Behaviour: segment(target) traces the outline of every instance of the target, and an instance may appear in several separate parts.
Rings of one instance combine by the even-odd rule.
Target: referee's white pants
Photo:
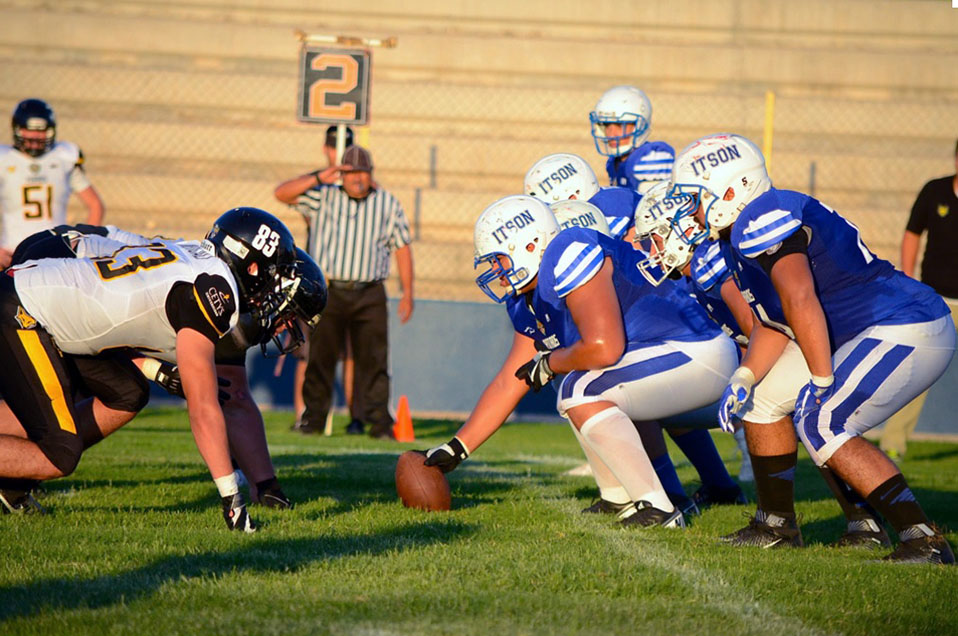
[[[738,346],[724,333],[710,340],[694,342],[672,341],[630,348],[616,364],[602,369],[587,371],[574,371],[565,375],[558,389],[557,410],[563,417],[567,417],[567,411],[579,405],[604,401],[612,402],[634,421],[653,420],[683,413],[711,404],[718,400],[738,362]]]
[[[817,408],[808,408],[795,423],[797,433],[816,464],[822,466],[845,443],[884,421],[933,384],[944,372],[951,360],[956,347],[956,332],[951,316],[947,315],[935,321],[914,324],[875,326],[868,328],[838,349],[833,357],[835,392]]]

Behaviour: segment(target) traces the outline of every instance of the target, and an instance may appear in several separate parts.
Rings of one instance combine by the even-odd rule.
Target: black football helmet
[[[306,337],[300,325],[300,321],[306,325],[309,333],[317,326],[327,302],[328,294],[328,287],[321,269],[305,251],[297,247],[294,266],[289,276],[284,282],[284,287],[289,290],[288,300],[278,313],[275,320],[275,326],[269,330],[279,355],[285,354],[294,350],[304,342]],[[270,358],[265,341],[262,345],[264,355]]]
[[[44,100],[33,98],[22,100],[15,108],[12,117],[12,124],[14,147],[18,150],[34,157],[41,156],[52,148],[55,142],[56,130],[56,119],[52,108]],[[22,130],[45,131],[47,137],[39,140],[23,138]]]
[[[297,247],[295,268],[299,282],[293,294],[291,305],[297,317],[305,323],[311,331],[317,326],[328,299],[328,289],[325,277],[317,263],[302,249]]]
[[[276,321],[277,315],[289,302],[291,291],[289,282],[296,258],[294,240],[289,230],[279,219],[265,211],[254,207],[238,207],[226,212],[219,217],[206,237],[217,257],[226,262],[236,281],[240,296],[239,303],[240,313],[249,313],[255,322],[268,331],[264,335],[269,339],[278,325]]]

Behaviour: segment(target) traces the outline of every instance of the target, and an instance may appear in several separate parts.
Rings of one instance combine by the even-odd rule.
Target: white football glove
[[[755,380],[753,372],[746,367],[738,367],[729,379],[729,383],[720,399],[720,405],[718,413],[718,420],[723,431],[734,434],[734,427],[733,416],[737,415],[742,407],[749,399]]]

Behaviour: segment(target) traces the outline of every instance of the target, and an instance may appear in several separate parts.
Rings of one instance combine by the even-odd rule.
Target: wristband
[[[753,372],[747,367],[739,366],[733,373],[729,380],[729,384],[738,383],[750,389],[755,383],[755,377]]]
[[[316,185],[322,185],[322,181],[320,179],[319,175],[320,171],[318,170],[311,173],[314,177],[316,180]]]
[[[213,479],[219,492],[220,497],[228,497],[234,495],[239,492],[238,483],[236,477],[235,472],[232,472],[225,476]]]
[[[157,359],[146,357],[144,360],[141,367],[142,374],[150,381],[155,381],[161,367],[161,363]]]
[[[830,387],[834,382],[834,375],[832,374],[825,376],[817,376],[813,374],[810,379],[813,384],[818,387],[825,388]]]
[[[465,444],[458,436],[454,436],[454,440],[458,441],[459,443],[462,447],[466,457],[467,457],[471,454],[469,449]]]

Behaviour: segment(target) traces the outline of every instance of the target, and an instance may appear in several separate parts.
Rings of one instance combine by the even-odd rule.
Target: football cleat
[[[668,497],[675,508],[682,511],[685,516],[697,516],[701,514],[700,510],[693,499],[684,494],[667,493]]]
[[[593,514],[619,514],[625,510],[633,506],[632,502],[620,503],[614,503],[599,497],[588,507],[581,510],[582,513]]]
[[[668,528],[686,528],[686,523],[681,510],[676,508],[670,513],[654,507],[648,501],[637,501],[633,507],[634,513],[627,509],[619,514],[620,522],[623,527],[647,527],[660,526]]]
[[[719,541],[728,545],[760,547],[764,549],[784,547],[803,547],[804,543],[800,529],[795,518],[790,519],[773,513],[767,513],[758,509],[747,526],[731,534],[720,537]]]
[[[47,513],[46,509],[37,502],[30,492],[16,490],[0,489],[0,513],[5,514],[37,514],[42,515]]]
[[[899,534],[901,541],[895,550],[881,560],[898,563],[926,563],[944,565],[955,563],[955,556],[947,540],[925,524],[918,524],[905,529]]]
[[[703,484],[700,488],[693,493],[692,498],[700,510],[715,505],[746,505],[748,501],[740,486],[736,485],[722,488]]]
[[[829,546],[834,547],[857,547],[874,549],[881,547],[891,547],[891,540],[884,528],[877,520],[869,518],[859,520],[849,521],[846,530],[841,537]]]
[[[261,505],[269,508],[280,509],[292,509],[293,505],[281,488],[277,479],[275,477],[256,483],[256,496],[255,501]]]

